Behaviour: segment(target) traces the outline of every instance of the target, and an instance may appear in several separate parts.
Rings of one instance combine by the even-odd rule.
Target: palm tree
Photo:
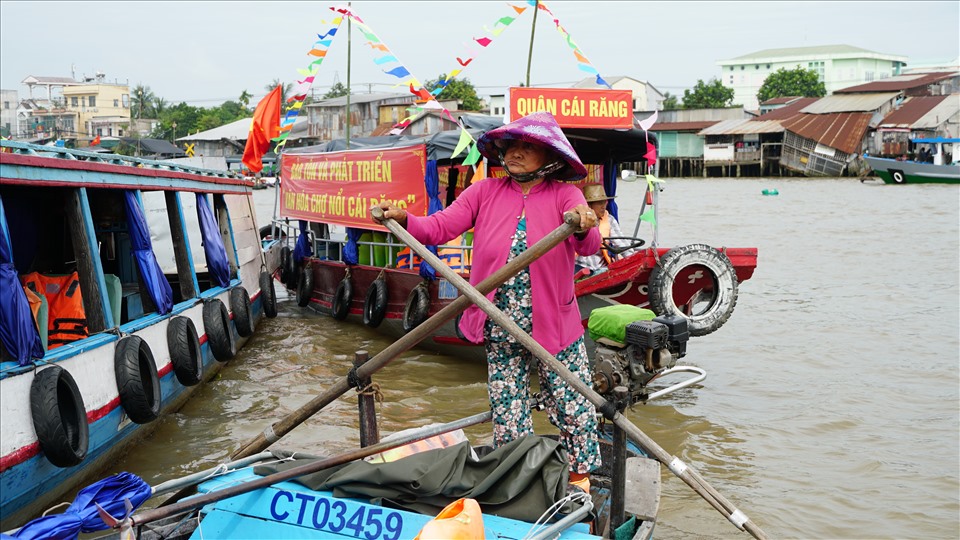
[[[156,97],[147,85],[138,84],[132,91],[131,96],[131,112],[136,115],[137,120],[144,117],[150,118],[152,114],[151,107]]]
[[[281,92],[281,101],[285,104],[287,96],[293,87],[292,83],[283,84],[279,78],[275,78],[269,85],[265,86],[265,90],[268,92],[272,91],[275,88],[282,85]]]
[[[165,99],[161,97],[155,97],[152,102],[153,108],[152,113],[158,118],[167,110],[169,103],[165,101]]]
[[[241,94],[238,99],[238,101],[243,108],[248,109],[252,96],[247,90],[243,90]]]

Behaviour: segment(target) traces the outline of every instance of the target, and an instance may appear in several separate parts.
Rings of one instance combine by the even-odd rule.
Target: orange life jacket
[[[48,348],[53,349],[71,342],[88,337],[88,332],[79,279],[77,272],[66,275],[52,276],[34,272],[21,277],[23,284],[38,294],[42,294],[46,297],[48,304]]]
[[[610,214],[608,212],[599,220],[598,225],[599,231],[603,240],[609,239],[611,232]],[[616,255],[611,253],[605,247],[601,246],[600,253],[607,265],[611,264],[614,259],[616,259]]]
[[[438,258],[452,269],[460,271],[469,271],[472,257],[472,250],[455,247],[448,247],[446,248],[438,249]],[[419,270],[422,259],[417,254],[412,254],[408,246],[399,251],[397,255],[396,268],[403,268]],[[459,236],[445,245],[453,246],[462,245],[462,236]],[[411,263],[411,253],[413,258],[412,266]]]

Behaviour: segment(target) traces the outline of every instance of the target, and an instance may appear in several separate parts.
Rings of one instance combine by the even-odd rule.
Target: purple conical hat
[[[486,132],[477,142],[478,151],[488,159],[499,162],[500,160],[498,141],[513,140],[520,140],[545,146],[557,153],[567,163],[564,167],[549,176],[558,180],[575,181],[587,177],[587,170],[576,153],[553,116],[550,112],[538,112],[530,114],[503,126]]]

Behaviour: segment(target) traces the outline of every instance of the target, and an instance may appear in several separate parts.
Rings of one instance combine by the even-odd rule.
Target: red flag
[[[262,99],[255,110],[242,159],[242,163],[252,172],[259,172],[263,169],[262,156],[270,150],[270,140],[280,135],[279,125],[281,106],[281,86],[279,85]]]
[[[100,135],[97,135],[91,142],[89,146],[95,146],[100,144],[101,142],[101,140]]]

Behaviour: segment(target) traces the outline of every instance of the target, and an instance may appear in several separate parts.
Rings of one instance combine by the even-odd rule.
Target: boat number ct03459
[[[271,500],[270,511],[273,518],[280,521],[294,522],[300,525],[352,536],[369,540],[398,540],[403,528],[403,518],[398,512],[359,505],[349,505],[341,500],[331,500],[306,493],[295,493],[279,489]]]

